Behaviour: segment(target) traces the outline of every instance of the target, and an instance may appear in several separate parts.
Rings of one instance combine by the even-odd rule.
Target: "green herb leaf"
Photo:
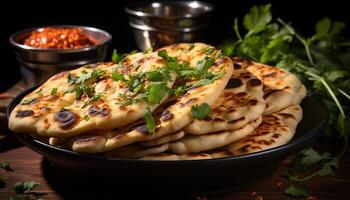
[[[197,67],[198,73],[199,73],[201,78],[204,78],[207,73],[208,73],[208,69],[214,64],[215,60],[213,58],[207,57],[203,60],[202,60],[198,63],[196,69]]]
[[[317,22],[316,27],[316,34],[314,38],[321,40],[324,39],[334,39],[332,38],[336,36],[345,28],[345,24],[341,22],[336,21],[334,22],[329,18],[326,17]]]
[[[70,84],[75,84],[76,81],[78,77],[76,75],[69,73],[67,77],[69,85]]]
[[[13,171],[11,172],[15,171],[11,168],[9,161],[4,161],[0,163],[0,168],[1,168],[7,171]]]
[[[150,71],[146,74],[148,79],[149,80],[153,82],[161,82],[159,81],[164,82],[171,81],[171,77],[170,72],[169,70],[165,68],[161,68],[161,69],[154,71]]]
[[[115,48],[113,51],[113,52],[111,60],[116,63],[119,63],[123,61],[125,57],[125,55],[123,54],[119,54]]]
[[[215,49],[211,47],[208,47],[204,49],[205,55],[209,56],[210,55],[214,53],[215,51]]]
[[[325,18],[321,19],[321,20],[317,22],[316,27],[316,31],[319,36],[328,36],[329,30],[330,32],[332,22],[331,21],[329,18]]]
[[[163,59],[165,63],[167,68],[175,72],[179,73],[179,72],[181,68],[181,66],[178,62],[177,58],[175,57],[171,57],[168,55],[166,50],[160,50],[162,51],[158,51],[158,56],[162,58]],[[185,64],[186,66],[186,63]]]
[[[191,108],[192,116],[197,119],[201,119],[201,120],[206,118],[209,117],[212,111],[211,107],[206,103],[202,103],[204,104],[193,106]]]
[[[329,162],[327,162],[323,164],[322,168],[318,171],[318,175],[320,176],[324,176],[333,175],[334,173],[334,168],[337,168],[339,166],[339,162],[336,160],[332,160]]]
[[[112,72],[112,79],[115,81],[121,81],[125,82],[126,80],[124,76],[123,75],[116,72]]]
[[[21,105],[29,105],[37,100],[36,98],[30,98],[22,100]]]
[[[301,165],[305,168],[306,168],[317,163],[318,163],[323,160],[328,159],[329,159],[330,155],[330,153],[328,152],[323,153],[322,155],[318,153],[318,152],[311,148],[307,149],[306,149],[301,152],[303,155],[302,159],[301,160]]]
[[[14,189],[16,193],[22,194],[27,193],[39,186],[40,184],[34,181],[31,181],[27,182],[19,182],[15,183]]]
[[[162,82],[151,82],[147,89],[148,93],[148,97],[147,99],[149,104],[153,105],[154,104],[159,104],[161,101],[163,99],[170,89],[168,88],[166,83]]]
[[[155,133],[155,129],[156,127],[155,122],[152,115],[149,107],[147,107],[147,109],[145,113],[144,117],[146,124],[148,132],[153,134]]]
[[[86,121],[90,120],[89,119],[89,116],[88,115],[84,115],[83,119]]]
[[[87,71],[82,71],[81,75],[79,76],[68,74],[68,83],[76,85],[75,86],[74,90],[76,94],[76,99],[80,99],[82,95],[87,95],[85,96],[92,97],[94,94],[94,88],[92,88],[92,86],[95,82],[99,81],[103,77],[106,72],[105,70],[92,70],[94,71],[85,72]]]
[[[58,88],[53,88],[51,91],[51,95],[55,96],[56,94],[57,96],[57,92]]]
[[[252,35],[250,34],[258,33],[266,28],[267,24],[270,23],[270,22],[272,18],[270,11],[270,7],[272,6],[268,4],[268,5],[257,6],[253,6],[250,10],[248,14],[244,16],[243,23],[245,27],[249,32],[248,31],[247,36]]]
[[[291,184],[288,188],[287,187],[284,191],[285,194],[290,195],[294,197],[300,197],[304,196],[305,197],[309,196],[308,191],[308,190],[305,184],[301,183],[295,183]]]
[[[97,93],[99,94],[95,94],[92,98],[90,98],[86,101],[85,102],[82,108],[84,108],[88,105],[94,102],[96,102],[100,100],[103,95],[102,93]]]

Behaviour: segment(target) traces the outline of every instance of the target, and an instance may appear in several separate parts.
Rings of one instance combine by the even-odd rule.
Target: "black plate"
[[[302,101],[302,107],[304,111],[304,115],[302,120],[299,124],[294,138],[287,144],[278,147],[252,154],[240,156],[205,160],[175,161],[150,161],[126,159],[106,158],[96,155],[87,155],[51,146],[32,137],[28,134],[14,133],[20,142],[42,155],[51,161],[61,170],[67,175],[77,181],[85,181],[98,180],[98,183],[104,183],[108,180],[113,182],[112,186],[115,190],[127,192],[130,188],[133,193],[126,192],[129,194],[141,194],[148,191],[157,192],[157,194],[186,195],[212,194],[219,192],[237,190],[258,180],[272,173],[280,163],[287,157],[311,145],[323,131],[328,121],[328,110],[324,103],[316,95],[309,95]],[[25,95],[34,90],[33,88],[23,92],[12,101],[7,111],[7,116],[22,99]]]

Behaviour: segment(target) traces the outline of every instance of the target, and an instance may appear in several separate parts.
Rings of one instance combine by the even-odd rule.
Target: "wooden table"
[[[14,193],[13,187],[16,182],[33,181],[39,182],[41,186],[34,190],[44,194],[43,198],[46,200],[67,199],[117,199],[118,196],[118,188],[112,191],[103,191],[83,187],[78,184],[71,183],[67,178],[46,159],[40,155],[23,146],[12,137],[7,135],[11,134],[7,131],[3,129],[6,123],[2,112],[2,118],[0,114],[0,162],[5,161],[9,161],[15,172],[6,172],[0,168],[0,173],[7,183],[4,188],[0,188],[0,200],[9,199]],[[229,200],[235,199],[254,200],[267,200],[294,199],[283,194],[283,189],[289,185],[283,175],[286,165],[291,161],[288,157],[278,168],[273,174],[249,188],[238,192],[212,197],[206,199]],[[311,195],[315,198],[300,198],[298,199],[335,200],[350,200],[350,181],[344,182],[334,180],[330,177],[318,177],[308,182]],[[342,161],[341,167],[337,169],[336,176],[345,179],[350,180],[350,155],[348,154]],[[19,90],[23,89],[23,83],[19,83],[11,89],[8,93],[0,95],[0,105],[3,101],[5,105]],[[324,146],[323,149],[335,149],[331,146]],[[102,186],[107,183],[90,183]],[[0,112],[4,110],[4,105],[0,106]],[[153,199],[159,198],[166,199],[155,195]],[[157,187],[152,193],[157,194]],[[197,198],[198,199],[205,199],[205,197]],[[118,198],[119,199],[128,199],[126,198]]]
[[[7,172],[3,170],[0,171],[7,183],[4,188],[0,188],[0,200],[7,199],[14,194],[13,185],[19,181],[35,181],[41,184],[35,191],[46,194],[42,197],[46,200],[67,199],[115,199],[113,195],[118,196],[118,190],[115,191],[103,193],[89,189],[83,188],[71,183],[47,160],[40,155],[21,145],[12,137],[6,136],[0,140],[0,161],[9,161],[15,172]],[[207,199],[227,200],[231,199],[260,200],[265,200],[294,199],[283,194],[283,189],[288,185],[284,177],[283,179],[283,172],[290,159],[286,159],[273,174],[250,188],[244,190],[239,192],[212,197],[207,197]],[[329,200],[346,200],[350,199],[350,182],[342,182],[333,180],[331,177],[318,177],[308,183],[313,197],[318,200],[328,199]],[[336,172],[336,176],[345,179],[350,179],[350,156],[348,155],[343,160],[343,164]],[[308,198],[299,198],[303,200]],[[97,183],[101,185],[105,183]],[[156,187],[155,192],[156,195]]]

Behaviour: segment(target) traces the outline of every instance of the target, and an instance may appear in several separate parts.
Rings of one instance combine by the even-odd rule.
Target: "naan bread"
[[[234,63],[235,68],[241,68],[245,69],[252,74],[262,81],[264,85],[264,99],[266,103],[266,108],[264,114],[272,113],[280,110],[290,105],[296,104],[295,99],[296,95],[301,88],[302,84],[298,78],[293,74],[283,69],[266,65],[235,57],[232,59]]]
[[[263,120],[259,127],[255,129],[253,133],[243,139],[228,145],[224,149],[236,155],[240,155],[252,153],[276,147],[285,144],[291,140],[295,132],[297,125],[302,117],[302,108],[298,105],[292,105],[282,110],[272,114],[264,115]]]
[[[91,139],[85,142],[86,139],[82,140],[77,140],[74,142],[72,147],[74,151],[89,153],[93,153],[110,151],[133,143],[153,140],[172,133],[179,131],[188,124],[193,121],[191,110],[192,106],[204,103],[212,105],[222,92],[224,89],[233,72],[232,62],[229,58],[220,56],[220,51],[216,50],[214,47],[200,43],[196,43],[194,44],[178,44],[163,48],[162,50],[166,50],[170,56],[175,56],[182,62],[187,61],[190,67],[194,67],[200,62],[207,57],[215,58],[214,64],[210,67],[208,71],[214,74],[221,74],[221,76],[212,82],[189,90],[184,94],[174,100],[173,98],[163,104],[162,103],[160,115],[153,113],[157,126],[154,134],[148,132],[145,124],[131,128],[123,129],[118,129],[110,131],[105,131],[98,136],[104,138],[102,143],[95,144],[91,143]],[[199,80],[192,80],[192,84],[196,83]],[[209,54],[204,53],[210,49],[211,53]]]
[[[158,145],[160,146],[146,147],[142,146],[138,144],[132,144],[125,146],[105,153],[105,156],[111,158],[137,158],[144,157],[150,155],[162,153],[166,151],[168,149],[169,145],[168,144]]]
[[[196,153],[209,150],[215,149],[226,145],[239,140],[245,137],[253,132],[256,127],[258,127],[261,122],[261,115],[259,118],[251,122],[240,128],[235,130],[225,131],[218,132],[201,135],[187,135],[181,139],[175,142],[170,143],[169,151],[179,154],[192,153]]]
[[[153,140],[145,141],[140,143],[141,145],[147,147],[156,146],[167,143],[178,140],[184,137],[185,136],[185,132],[184,131],[180,131],[175,133],[174,133],[163,136],[159,138],[157,138]]]
[[[63,72],[54,76],[34,91],[26,96],[22,102],[12,112],[9,121],[9,128],[15,132],[21,132],[36,133],[42,136],[55,137],[69,137],[93,130],[110,130],[124,126],[142,118],[148,104],[144,101],[140,101],[127,106],[117,102],[124,101],[121,95],[131,96],[135,99],[135,94],[128,88],[125,82],[113,80],[113,73],[116,73],[127,78],[132,74],[140,74],[156,70],[164,67],[164,63],[161,57],[159,57],[155,51],[148,53],[137,53],[126,56],[122,63],[116,64],[104,63],[93,65],[88,65],[69,72]],[[80,99],[75,98],[78,92],[84,91],[95,94],[92,98],[85,94],[81,95]],[[175,80],[175,74],[167,83],[167,87],[171,88]],[[84,83],[81,87],[77,90],[78,83],[74,83],[74,79]],[[142,87],[145,88],[151,83],[147,79]],[[158,105],[158,104],[150,106],[153,111]],[[99,98],[95,97],[98,93]]]
[[[240,69],[235,69],[233,75],[224,91],[214,103],[212,107],[212,113],[210,118],[202,120],[196,119],[184,128],[186,133],[195,134],[203,134],[220,131],[229,130],[235,130],[260,117],[264,111],[265,107],[265,103],[263,99],[263,85],[260,80],[242,68]]]
[[[213,151],[198,153],[182,154],[166,153],[156,154],[145,156],[138,159],[143,160],[161,160],[166,161],[173,160],[194,160],[209,159],[226,157],[233,156],[233,154],[227,151],[223,150],[213,150]]]

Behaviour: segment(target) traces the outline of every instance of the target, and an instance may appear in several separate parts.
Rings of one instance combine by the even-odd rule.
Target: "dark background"
[[[89,1],[50,1],[35,1],[9,2],[1,4],[0,13],[1,24],[0,35],[1,68],[0,75],[0,92],[3,92],[17,82],[20,78],[19,64],[16,60],[12,47],[9,45],[8,38],[11,34],[22,29],[38,26],[57,24],[87,25],[103,29],[110,33],[114,38],[109,50],[108,55],[110,55],[111,49],[116,48],[121,52],[128,52],[136,48],[124,9],[125,5],[134,1],[129,0]],[[314,24],[322,17],[327,16],[350,24],[350,13],[346,1],[334,0],[330,1],[270,0],[247,0],[221,1],[207,0],[205,1],[214,4],[215,8],[213,15],[213,20],[207,34],[209,41],[204,41],[215,45],[227,38],[231,37],[235,34],[231,28],[235,17],[242,19],[242,16],[247,13],[250,7],[255,4],[261,5],[262,4],[271,3],[273,15],[292,22],[294,27],[306,34],[312,34],[314,29]],[[349,26],[345,32],[349,34]]]

